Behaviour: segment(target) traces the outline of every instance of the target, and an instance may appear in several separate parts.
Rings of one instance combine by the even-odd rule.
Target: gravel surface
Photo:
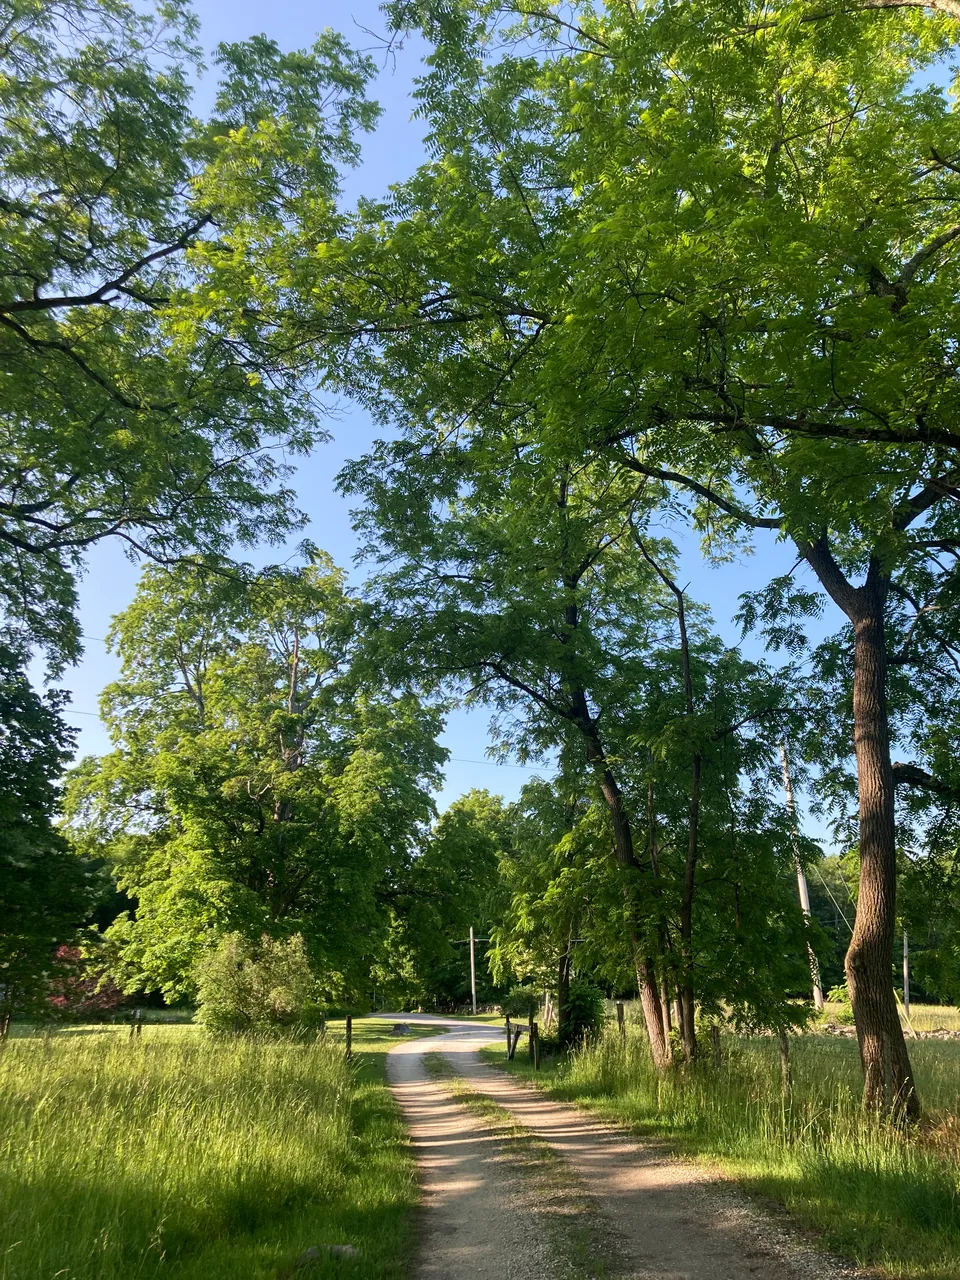
[[[407,1116],[424,1185],[424,1234],[417,1280],[465,1280],[478,1277],[514,1280],[570,1274],[562,1259],[552,1258],[544,1232],[538,1229],[535,1197],[524,1195],[505,1164],[502,1146],[510,1138],[495,1139],[493,1130],[426,1073],[423,1061],[425,1054],[441,1052],[474,1091],[488,1097],[558,1155],[581,1187],[584,1200],[602,1221],[620,1265],[602,1270],[635,1280],[835,1280],[863,1274],[811,1246],[784,1215],[767,1214],[732,1186],[701,1167],[673,1157],[659,1144],[643,1142],[556,1103],[537,1090],[525,1087],[479,1060],[479,1047],[504,1038],[499,1028],[481,1024],[449,1022],[449,1033],[395,1045],[388,1057],[393,1088]],[[403,1015],[407,1022],[433,1019]]]
[[[445,1035],[397,1044],[388,1053],[390,1083],[405,1115],[420,1171],[423,1194],[421,1243],[416,1273],[417,1280],[533,1280],[556,1274],[555,1261],[535,1213],[529,1211],[519,1178],[510,1168],[503,1150],[504,1143],[491,1126],[454,1101],[442,1085],[427,1075],[423,1055],[437,1050]],[[458,1042],[490,1042],[489,1028],[458,1030]]]

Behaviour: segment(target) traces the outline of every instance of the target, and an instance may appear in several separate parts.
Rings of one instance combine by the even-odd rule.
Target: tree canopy
[[[218,48],[219,85],[213,117],[197,121],[191,111],[195,21],[180,1],[144,11],[117,0],[6,0],[0,30],[0,344],[3,470],[0,479],[0,602],[9,625],[48,649],[54,662],[76,655],[75,583],[86,548],[103,537],[120,537],[133,555],[165,562],[227,551],[234,540],[280,539],[301,524],[284,458],[304,454],[323,434],[309,379],[283,359],[255,298],[256,289],[281,287],[268,261],[277,235],[299,225],[333,228],[340,170],[357,156],[356,134],[376,118],[362,93],[373,66],[332,33],[322,34],[312,50],[287,56],[265,37]],[[247,261],[248,295],[240,321],[219,325],[198,288],[218,259],[235,257],[241,245]]]
[[[123,677],[104,692],[102,713],[115,743],[112,754],[83,761],[72,776],[67,806],[80,847],[111,860],[120,886],[137,904],[108,929],[127,983],[179,994],[193,990],[195,964],[227,932],[249,938],[303,936],[329,999],[355,998],[367,989],[367,975],[387,932],[389,899],[434,811],[430,793],[445,753],[437,746],[438,714],[409,694],[355,681],[356,605],[345,593],[342,574],[319,552],[302,570],[268,569],[250,577],[214,575],[195,568],[147,570],[134,603],[117,618],[111,636],[123,664]]]
[[[780,0],[527,5],[526,0],[393,0],[385,8],[397,42],[415,30],[431,48],[415,95],[429,156],[406,181],[343,210],[339,179],[377,113],[364,94],[374,66],[333,33],[290,55],[264,37],[219,47],[217,100],[209,120],[190,115],[194,21],[178,3],[145,13],[116,0],[10,1],[0,37],[0,334],[8,465],[0,489],[1,606],[8,640],[46,648],[54,666],[76,654],[75,583],[87,546],[108,535],[155,562],[111,634],[124,668],[102,703],[115,750],[80,767],[70,785],[70,828],[84,853],[106,853],[133,908],[108,930],[124,980],[178,994],[193,989],[201,957],[281,954],[320,974],[325,999],[361,999],[374,985],[410,1000],[456,1001],[464,973],[456,948],[471,925],[493,938],[492,977],[555,982],[562,1009],[574,975],[637,988],[656,1065],[697,1055],[697,1014],[772,1029],[791,1023],[821,934],[794,902],[793,871],[817,858],[779,790],[782,748],[847,846],[843,872],[859,896],[845,966],[870,1104],[912,1119],[919,1106],[891,980],[895,931],[925,934],[919,967],[932,989],[954,992],[960,659],[958,362],[960,121],[947,68],[957,37],[957,0]],[[390,434],[342,472],[373,575],[355,599],[331,561],[315,552],[299,570],[233,565],[234,545],[285,537],[300,526],[285,463],[323,437],[318,396],[340,392],[364,404]],[[476,792],[435,816],[443,710],[454,700],[491,711],[495,752],[556,770],[511,805]],[[724,642],[685,584],[686,546],[722,566],[769,540],[791,549],[795,564],[738,605],[754,654]],[[47,767],[42,813],[15,818],[47,834],[55,790]]]
[[[13,1013],[34,1012],[46,995],[45,979],[53,966],[55,949],[72,943],[93,900],[91,868],[79,859],[53,825],[52,816],[59,799],[59,779],[73,748],[72,735],[59,715],[64,695],[53,691],[42,697],[33,690],[23,670],[22,656],[0,643],[0,920],[0,1039]]]

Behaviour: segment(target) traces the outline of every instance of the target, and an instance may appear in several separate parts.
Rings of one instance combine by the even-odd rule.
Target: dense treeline
[[[893,939],[902,927],[918,942],[918,976],[933,997],[959,991],[956,914],[960,433],[956,432],[960,127],[945,69],[957,38],[955,5],[719,1],[531,7],[522,0],[396,0],[384,8],[397,40],[417,31],[432,49],[416,92],[431,158],[396,189],[345,208],[339,182],[378,112],[365,93],[374,66],[329,32],[312,49],[287,55],[264,37],[219,47],[217,106],[206,121],[190,113],[194,20],[177,5],[149,15],[107,0],[4,0],[0,39],[0,337],[5,425],[0,531],[3,626],[3,861],[20,869],[5,950],[34,975],[99,907],[98,960],[128,989],[192,997],[203,965],[224,939],[283,942],[310,968],[320,1003],[462,1000],[464,930],[491,939],[480,985],[529,979],[564,996],[575,973],[640,995],[653,1063],[695,1058],[703,1019],[774,1029],[803,1020],[811,947],[833,985],[843,889],[857,897],[845,966],[870,1104],[914,1116],[919,1106],[894,994]],[[75,587],[86,547],[109,535],[152,564],[110,635],[124,671],[102,700],[114,750],[72,772],[57,830],[58,777],[70,748],[57,694],[43,701],[23,681],[28,655],[43,651],[54,675],[79,653]],[[251,569],[236,548],[287,537],[303,524],[276,449],[303,454],[324,436],[316,389],[350,394],[391,430],[340,478],[357,501],[369,577],[353,595],[333,563],[309,548],[301,569]],[[489,707],[498,749],[551,772],[510,807],[476,792],[437,817],[443,714],[456,701]],[[727,645],[685,584],[691,533],[717,565],[775,537],[796,553],[793,570],[738,603],[750,650]],[[781,748],[845,852],[806,921],[795,899],[794,871],[821,858],[783,801]],[[124,897],[104,911],[104,867]]]

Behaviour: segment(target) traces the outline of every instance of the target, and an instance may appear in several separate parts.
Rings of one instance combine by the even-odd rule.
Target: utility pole
[[[472,924],[469,930],[470,964],[472,1006],[472,1011],[475,1016],[477,1012],[477,1004],[476,985],[474,931]]]
[[[909,1022],[910,1016],[910,985],[909,962],[909,944],[907,931],[903,930],[903,1003],[906,1017]]]
[[[811,915],[808,886],[799,855],[796,839],[798,827],[795,803],[786,745],[782,741],[780,748],[783,778],[788,811],[793,829],[794,847],[794,856],[800,902],[805,920],[809,920]],[[808,945],[808,950],[813,992],[813,1001],[816,1009],[821,1012],[825,1006],[820,980],[819,964],[812,947]]]

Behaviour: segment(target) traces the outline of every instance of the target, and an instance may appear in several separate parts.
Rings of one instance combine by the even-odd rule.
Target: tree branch
[[[124,286],[146,267],[187,248],[190,242],[204,227],[212,222],[212,216],[208,214],[195,223],[186,228],[176,240],[144,256],[115,278],[102,284],[91,292],[81,295],[63,295],[46,298],[38,297],[0,302],[0,314],[13,314],[19,312],[42,312],[73,307],[96,305],[104,302],[110,293],[122,291]]]
[[[929,792],[942,798],[951,799],[960,799],[960,794],[957,789],[938,779],[915,764],[895,762],[892,766],[895,785],[905,785]]]
[[[782,527],[783,517],[759,517],[718,494],[708,486],[684,475],[669,470],[651,467],[643,463],[625,450],[613,449],[613,456],[623,465],[639,474],[683,487],[703,498],[722,511],[750,527],[776,530]]]

